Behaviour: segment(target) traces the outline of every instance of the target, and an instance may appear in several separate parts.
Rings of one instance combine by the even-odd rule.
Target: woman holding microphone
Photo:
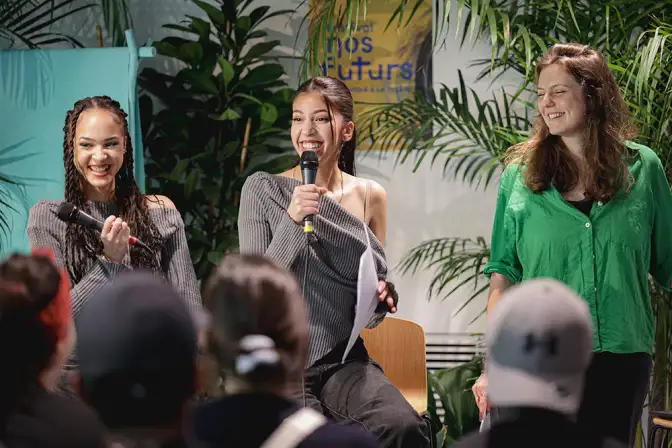
[[[191,309],[200,309],[200,293],[190,256],[181,215],[172,202],[164,196],[141,194],[133,176],[134,160],[126,114],[117,101],[105,96],[77,100],[72,110],[68,111],[65,119],[63,149],[65,174],[65,201],[105,223],[102,230],[98,232],[77,224],[63,222],[57,218],[57,210],[64,201],[39,201],[30,211],[27,232],[31,248],[47,247],[54,252],[56,265],[67,270],[72,287],[70,293],[75,321],[83,304],[120,272],[131,269],[148,269],[157,273],[175,286]],[[129,238],[132,234],[149,247],[149,251],[136,246],[129,247]]]

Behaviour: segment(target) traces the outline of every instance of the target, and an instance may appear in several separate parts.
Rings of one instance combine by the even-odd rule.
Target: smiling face
[[[291,134],[293,145],[299,156],[306,150],[316,151],[319,159],[337,160],[341,143],[352,139],[354,128],[354,123],[348,121],[332,106],[330,119],[327,105],[321,95],[315,92],[300,93],[294,101]]]
[[[549,129],[550,134],[565,137],[571,137],[582,131],[586,118],[586,107],[583,89],[576,79],[559,64],[552,64],[541,71],[537,84],[538,96],[538,109]]]
[[[108,110],[100,108],[86,109],[81,113],[77,122],[74,142],[75,158],[75,166],[86,180],[85,193],[91,199],[95,199],[96,193],[110,193],[115,188],[115,177],[123,165],[125,149],[125,139],[123,127],[118,117]]]

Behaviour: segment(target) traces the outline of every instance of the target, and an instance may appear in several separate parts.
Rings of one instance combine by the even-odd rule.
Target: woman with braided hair
[[[71,111],[67,112],[64,129],[65,200],[81,210],[104,222],[101,233],[76,224],[68,224],[57,219],[56,210],[63,201],[40,200],[30,211],[27,232],[31,247],[47,247],[53,250],[57,265],[67,269],[72,285],[71,293],[72,310],[75,320],[85,302],[121,272],[130,269],[148,269],[162,276],[178,290],[190,308],[200,309],[200,293],[187,244],[183,220],[172,202],[166,196],[141,194],[133,175],[134,164],[132,143],[128,129],[127,116],[118,102],[105,95],[78,100]],[[128,245],[131,233],[145,243],[151,251]]]

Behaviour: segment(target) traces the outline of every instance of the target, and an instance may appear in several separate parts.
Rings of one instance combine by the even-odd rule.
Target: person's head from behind
[[[69,292],[70,287],[66,272],[60,272],[53,263],[51,251],[35,250],[32,255],[12,254],[0,264],[0,352],[5,360],[0,371],[0,404],[12,406],[30,387],[36,385],[52,391],[56,386],[61,373],[61,368],[72,352],[76,338],[72,316]]]
[[[302,84],[298,89],[293,104],[293,111],[291,131],[292,142],[299,156],[305,151],[315,151],[321,164],[331,166],[337,162],[340,169],[348,174],[355,175],[354,163],[356,142],[356,135],[354,122],[354,104],[351,92],[343,82],[335,78],[329,77],[314,77]]]
[[[527,185],[535,191],[542,191],[552,180],[564,192],[577,185],[579,173],[577,162],[571,155],[569,147],[579,145],[582,149],[588,169],[584,181],[586,189],[594,199],[609,200],[626,178],[627,174],[623,158],[624,150],[623,141],[636,137],[636,130],[632,123],[627,106],[623,100],[619,87],[604,57],[596,50],[586,45],[568,43],[553,45],[536,65],[537,104],[539,115],[534,124],[529,141],[514,152],[514,157],[522,156],[528,168]]]
[[[539,408],[554,411],[571,417],[577,413],[582,398],[585,372],[592,358],[592,325],[589,310],[583,299],[562,283],[552,279],[533,279],[508,289],[493,311],[487,331],[487,351],[488,399],[493,406],[504,408]]]
[[[134,428],[159,428],[178,427],[182,421],[185,405],[196,389],[197,332],[193,315],[173,288],[150,272],[135,271],[118,277],[84,305],[77,319],[80,386],[82,398],[98,412],[104,424],[114,432]]]
[[[232,255],[225,258],[208,280],[204,289],[204,302],[212,318],[209,337],[210,351],[215,355],[227,381],[227,392],[260,391],[283,395],[300,382],[307,352],[308,326],[304,301],[298,284],[291,274],[262,257],[254,255]]]

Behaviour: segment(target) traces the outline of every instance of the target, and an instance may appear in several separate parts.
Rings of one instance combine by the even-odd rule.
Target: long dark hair
[[[212,274],[205,284],[203,297],[205,306],[212,316],[209,338],[210,351],[215,355],[222,370],[243,379],[253,388],[268,387],[278,390],[300,381],[307,353],[308,335],[307,313],[299,285],[291,273],[258,255],[237,255],[228,255]],[[279,358],[277,363],[262,363],[244,374],[234,372],[237,358],[247,353],[241,345],[241,339],[252,335],[269,337],[273,342]]]
[[[617,83],[604,57],[596,50],[586,45],[569,43],[553,45],[537,64],[535,77],[538,81],[542,69],[558,63],[582,85],[586,107],[584,134],[584,149],[588,166],[586,185],[587,196],[591,199],[607,202],[614,196],[619,188],[632,180],[629,175],[626,162],[629,152],[623,141],[635,138],[638,132],[631,119],[627,106],[623,100]],[[527,187],[536,192],[543,191],[553,184],[562,192],[569,191],[576,186],[579,179],[579,167],[559,137],[551,134],[543,118],[539,116],[535,122],[529,140],[510,148],[507,158],[509,162],[522,162],[526,165],[525,176]]]
[[[69,283],[47,256],[39,255],[12,254],[0,264],[0,352],[5,360],[0,371],[0,434],[4,434],[7,418],[31,386],[38,384],[40,375],[50,364],[59,341],[67,336],[71,313],[69,292]]]
[[[88,212],[89,208],[82,186],[86,179],[75,166],[74,141],[77,123],[82,112],[91,109],[98,108],[107,110],[116,116],[122,124],[126,147],[123,164],[116,176],[113,201],[118,208],[120,214],[130,227],[131,233],[147,244],[154,253],[160,248],[161,240],[158,230],[150,218],[144,199],[135,181],[133,173],[134,167],[132,143],[128,128],[127,116],[118,102],[105,95],[81,99],[76,102],[72,110],[68,111],[65,119],[63,148],[65,175],[65,200]],[[86,272],[88,262],[95,260],[98,255],[102,254],[103,246],[98,232],[73,224],[69,224],[66,232],[65,251],[66,264],[73,283],[79,282]],[[157,259],[141,249],[131,246],[130,251],[131,262],[133,267],[150,269],[155,271],[159,268]]]
[[[300,86],[297,90],[297,94],[314,92],[321,94],[325,102],[330,120],[333,120],[332,110],[335,109],[341,114],[346,121],[354,121],[354,103],[352,95],[347,86],[341,81],[335,78],[323,76],[311,78]],[[338,166],[341,171],[354,176],[355,170],[356,128],[352,138],[341,145],[338,161]],[[332,139],[334,131],[332,124]]]

